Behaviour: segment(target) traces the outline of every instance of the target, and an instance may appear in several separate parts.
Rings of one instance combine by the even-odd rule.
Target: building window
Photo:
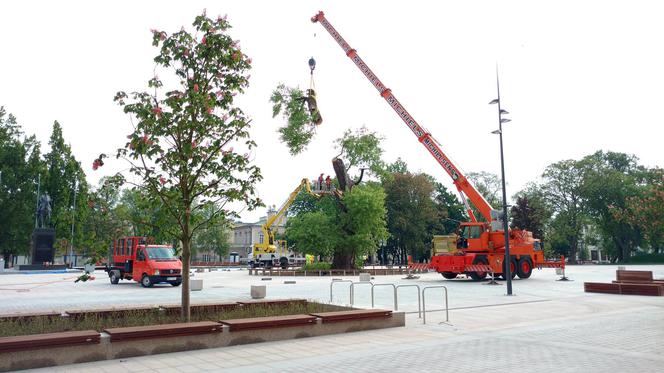
[[[259,243],[263,244],[262,243],[264,242],[264,237],[263,233],[259,233]]]

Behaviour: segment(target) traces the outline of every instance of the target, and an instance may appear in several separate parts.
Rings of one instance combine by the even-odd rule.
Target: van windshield
[[[169,247],[147,247],[148,258],[156,260],[176,260],[173,249]]]

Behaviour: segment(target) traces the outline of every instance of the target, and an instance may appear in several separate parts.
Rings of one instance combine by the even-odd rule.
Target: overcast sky
[[[236,101],[253,120],[252,135],[258,144],[253,156],[265,178],[256,188],[265,203],[279,206],[302,178],[333,173],[331,160],[337,153],[332,144],[345,130],[366,126],[384,136],[385,161],[403,158],[411,170],[429,173],[451,188],[450,179],[319,23],[312,24],[309,18],[322,9],[328,19],[421,125],[428,129],[461,170],[500,173],[498,137],[489,133],[497,128],[496,107],[487,105],[496,96],[495,75],[499,64],[502,103],[512,120],[504,129],[507,193],[511,196],[528,182],[537,180],[547,164],[566,159],[576,159],[601,149],[635,154],[646,166],[664,165],[664,54],[662,5],[655,1],[256,1],[0,1],[0,104],[15,115],[27,134],[36,134],[45,152],[53,121],[58,119],[77,159],[81,162],[91,184],[125,167],[117,162],[92,172],[92,160],[102,151],[110,152],[124,144],[131,127],[128,117],[111,101],[116,91],[144,89],[153,72],[156,49],[151,46],[151,28],[172,32],[189,25],[205,7],[209,16],[228,14],[233,39],[240,39],[243,52],[253,59],[250,88]],[[275,133],[284,120],[271,117],[270,94],[279,82],[309,88],[308,58],[313,56],[317,62],[315,77],[319,105],[324,121],[307,152],[292,158]],[[266,209],[241,213],[243,220],[256,220]]]

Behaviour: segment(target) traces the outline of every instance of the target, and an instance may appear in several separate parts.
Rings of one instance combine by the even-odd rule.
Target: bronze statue
[[[39,224],[38,225],[39,228],[46,228],[50,222],[51,216],[51,204],[50,206],[51,198],[46,193],[39,197],[37,212]]]

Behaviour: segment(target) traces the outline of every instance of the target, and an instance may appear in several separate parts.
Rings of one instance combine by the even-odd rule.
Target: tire
[[[115,284],[114,285],[119,283],[120,277],[119,277],[117,272],[115,271],[111,271],[109,274],[109,276],[111,284]]]
[[[154,285],[149,276],[148,276],[144,274],[141,280],[141,285],[146,288],[152,287]]]
[[[442,276],[446,279],[455,279],[457,276],[457,274],[452,272],[441,272]]]
[[[176,281],[174,282],[170,282],[170,284],[174,287],[180,286],[181,285],[181,281]]]
[[[520,279],[526,279],[530,277],[532,273],[533,269],[533,266],[532,261],[529,256],[525,256],[520,259],[519,259],[517,267],[516,273]]]
[[[516,259],[513,256],[510,261],[511,265],[510,268],[511,272],[510,275],[513,280],[516,276],[517,268],[518,268]],[[507,279],[505,261],[503,264],[503,272],[500,276],[504,279]]]
[[[487,276],[487,272],[468,272],[468,275],[475,281],[479,281],[485,279]],[[477,265],[483,264],[484,265],[488,265],[488,261],[485,257],[481,256],[474,259],[472,264]]]

